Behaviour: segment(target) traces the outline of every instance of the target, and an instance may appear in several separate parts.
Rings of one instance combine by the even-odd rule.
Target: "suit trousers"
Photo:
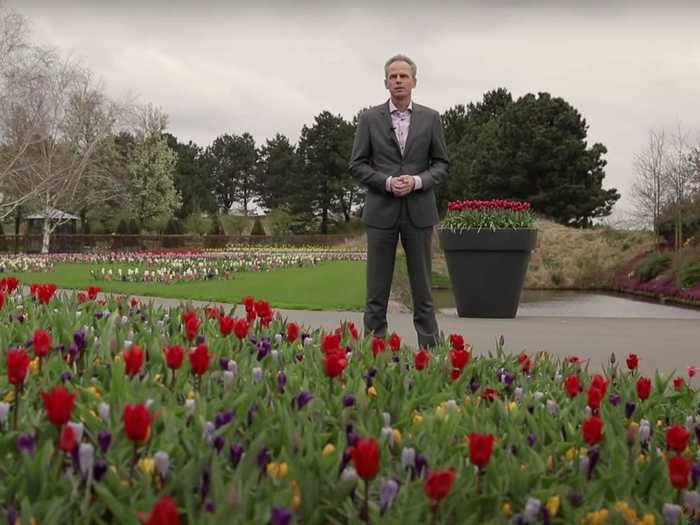
[[[364,318],[365,333],[385,337],[387,333],[387,308],[391,287],[395,263],[397,243],[400,236],[405,253],[413,303],[413,320],[419,345],[425,347],[434,347],[438,340],[438,327],[433,304],[431,288],[432,276],[431,248],[433,227],[418,228],[411,221],[406,203],[406,199],[402,199],[400,215],[397,224],[389,229],[367,227],[367,300]]]

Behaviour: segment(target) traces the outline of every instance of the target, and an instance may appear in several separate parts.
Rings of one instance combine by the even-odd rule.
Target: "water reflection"
[[[662,304],[624,295],[608,293],[569,291],[525,290],[522,295],[517,317],[582,317],[605,318],[645,318],[668,319],[700,319],[700,309],[696,309]],[[452,291],[448,289],[433,290],[435,305],[441,312],[450,315],[456,315]]]

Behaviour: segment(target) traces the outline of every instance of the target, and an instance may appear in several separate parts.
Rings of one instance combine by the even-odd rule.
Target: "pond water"
[[[617,318],[681,319],[700,319],[700,309],[680,307],[613,293],[584,292],[574,291],[525,290],[522,294],[517,317],[572,317]],[[435,289],[433,293],[435,305],[441,312],[450,315],[457,315],[451,289]]]

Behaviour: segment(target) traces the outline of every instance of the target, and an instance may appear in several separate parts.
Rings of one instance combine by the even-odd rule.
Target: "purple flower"
[[[507,386],[511,386],[514,380],[514,375],[510,371],[503,369],[499,369],[497,375],[499,382]]]
[[[71,381],[72,377],[70,373],[70,372],[65,371],[67,372],[63,372],[61,376],[61,381],[64,383]]]
[[[244,451],[244,447],[239,443],[236,443],[230,446],[229,453],[229,458],[234,467],[238,465],[243,455]]]
[[[428,464],[427,460],[424,455],[416,451],[415,460],[415,466],[416,476],[421,477],[426,473],[428,468]]]
[[[100,320],[104,315],[105,314],[101,311],[99,311],[95,313],[95,319]]]
[[[348,424],[345,429],[347,444],[351,447],[355,446],[355,445],[360,438],[358,434],[354,430],[353,424]]]
[[[600,456],[600,451],[598,447],[593,447],[595,448],[590,449],[587,454],[589,461],[587,476],[589,481],[591,479],[593,472],[599,460]]]
[[[225,371],[229,369],[228,368],[229,359],[223,357],[219,359],[219,364],[221,369]]]
[[[625,404],[625,417],[627,418],[631,418],[636,408],[636,404],[632,401],[627,401]]]
[[[257,405],[254,403],[249,409],[247,413],[246,419],[248,427],[252,426],[254,419],[257,414]]]
[[[618,406],[621,401],[621,397],[618,393],[614,393],[609,396],[609,402],[614,406]]]
[[[204,510],[208,513],[213,513],[215,510],[215,505],[213,501],[209,498],[207,498],[204,503]]]
[[[79,349],[77,345],[75,343],[71,343],[68,350],[70,361],[73,362],[75,361],[79,353]]]
[[[270,341],[268,337],[263,337],[259,343],[258,341],[257,347],[258,349],[257,360],[260,361],[266,357],[270,353],[272,346]]]
[[[299,411],[303,408],[313,399],[313,395],[309,390],[304,390],[294,397],[292,401],[292,405],[295,406]]]
[[[277,376],[277,382],[278,388],[280,392],[283,392],[287,382],[287,377],[284,371],[280,370]]]
[[[398,493],[399,489],[399,484],[396,480],[392,479],[386,479],[382,484],[380,490],[380,514],[384,514],[391,506],[394,500]]]
[[[195,345],[200,345],[205,343],[206,341],[205,337],[202,335],[200,334],[196,336],[195,341]]]
[[[342,403],[343,407],[348,408],[354,406],[355,402],[355,397],[351,394],[345,394],[342,399]]]
[[[695,488],[700,480],[700,462],[696,462],[693,466],[691,472],[691,479],[693,488]]]
[[[199,491],[202,498],[206,498],[208,496],[210,485],[210,481],[211,475],[208,467],[205,467],[202,471],[199,486]]]
[[[108,431],[99,431],[97,435],[98,444],[103,454],[107,453],[110,447],[112,439],[112,434]]]
[[[215,424],[215,429],[219,430],[218,429],[228,424],[233,420],[234,416],[234,410],[225,410],[216,414],[214,422]]]
[[[527,441],[529,446],[532,447],[536,444],[537,438],[536,434],[534,433],[530,433],[527,437]]]
[[[571,505],[575,508],[579,507],[583,504],[584,500],[584,496],[582,490],[579,488],[573,489],[569,492],[568,498]]]
[[[347,447],[343,452],[339,472],[339,476],[343,472],[350,462],[352,458],[351,449],[351,447]]]
[[[695,431],[696,439],[699,445],[700,445],[700,424],[698,424],[697,426],[696,424]]]
[[[14,507],[10,506],[7,511],[6,517],[6,521],[7,525],[15,525],[19,518],[19,514]]]
[[[258,453],[256,457],[256,463],[260,469],[264,472],[271,460],[270,454],[267,448],[263,447]]]
[[[216,449],[220,453],[225,443],[224,438],[221,436],[216,436],[213,441],[213,444]]]
[[[96,460],[93,469],[93,477],[95,481],[99,481],[103,478],[106,473],[108,469],[108,462],[102,459],[98,459],[100,460]]]
[[[300,352],[296,354],[295,353],[295,358],[298,362],[302,362],[304,358],[304,354]]]
[[[78,352],[84,351],[86,347],[86,340],[84,332],[80,330],[75,332],[73,338],[74,344],[76,345]]]
[[[283,507],[273,507],[271,511],[270,525],[288,525],[292,522],[293,516],[291,511]]]
[[[18,449],[22,452],[30,454],[33,454],[35,450],[36,444],[33,434],[29,433],[23,433],[18,436],[16,444]]]
[[[474,393],[480,388],[480,382],[478,377],[476,376],[472,376],[472,377],[469,384],[471,392]]]

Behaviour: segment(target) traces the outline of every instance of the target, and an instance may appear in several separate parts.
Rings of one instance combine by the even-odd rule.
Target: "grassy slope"
[[[323,263],[315,267],[287,268],[265,273],[241,273],[231,280],[198,281],[174,284],[110,282],[93,280],[89,272],[90,266],[78,264],[59,264],[53,273],[21,273],[15,275],[25,283],[52,282],[61,287],[83,289],[90,285],[98,285],[105,291],[152,296],[236,303],[247,294],[268,300],[277,308],[320,310],[363,310],[365,297],[365,263],[345,261]]]

